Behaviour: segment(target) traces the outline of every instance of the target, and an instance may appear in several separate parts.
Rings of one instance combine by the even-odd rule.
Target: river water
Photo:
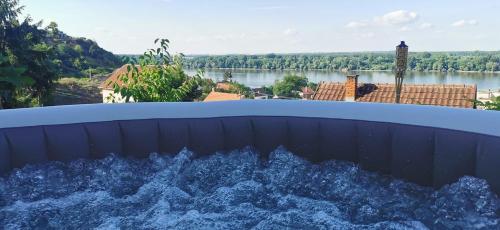
[[[500,89],[500,73],[449,73],[427,72],[410,72],[405,78],[405,83],[412,84],[476,84],[479,90],[496,90]],[[277,80],[283,78],[283,76],[289,73],[293,73],[306,76],[312,82],[320,82],[324,81],[331,82],[345,82],[346,73],[337,71],[292,71],[250,70],[231,70],[233,76],[233,80],[253,88],[272,85]],[[390,72],[366,71],[356,73],[360,75],[359,81],[365,83],[394,83],[394,74]],[[210,69],[205,71],[205,77],[217,80],[222,80],[225,70]],[[194,74],[197,70],[186,70],[190,74]]]

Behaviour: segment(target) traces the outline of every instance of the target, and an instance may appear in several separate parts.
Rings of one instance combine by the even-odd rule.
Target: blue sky
[[[25,13],[30,15],[36,20],[44,20],[45,24],[51,21],[57,22],[62,30],[70,35],[86,37],[95,40],[104,48],[118,54],[133,53],[141,53],[152,46],[155,38],[167,38],[171,40],[173,51],[187,54],[270,53],[367,51],[381,51],[392,50],[400,40],[406,40],[412,51],[500,50],[500,0],[421,0],[417,1],[397,0],[220,0],[45,0],[21,0],[21,4],[26,6]]]

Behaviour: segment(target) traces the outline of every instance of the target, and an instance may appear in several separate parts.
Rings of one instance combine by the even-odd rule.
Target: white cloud
[[[404,25],[412,23],[418,20],[419,15],[415,12],[403,10],[400,10],[396,11],[390,12],[382,16],[378,17],[375,18],[374,21],[381,24],[388,25]]]
[[[381,16],[376,17],[370,21],[366,20],[356,21],[352,21],[346,24],[344,28],[350,28],[354,29],[361,28],[377,26],[399,26],[401,31],[407,31],[410,29],[406,26],[413,23],[417,21],[419,17],[417,13],[415,12],[403,10],[396,11],[390,12]],[[422,24],[425,26],[431,27],[432,25],[428,23]]]
[[[371,32],[367,32],[369,33],[364,33],[359,35],[360,37],[365,38],[371,38],[375,37],[375,34]]]
[[[400,31],[405,32],[411,31],[412,29],[411,28],[407,26],[404,26],[400,28]]]
[[[246,35],[248,34],[242,33],[238,34],[221,34],[215,35],[214,34],[213,39],[225,41],[230,40],[240,39],[244,39],[248,36]]]
[[[368,22],[358,21],[352,21],[345,25],[346,28],[359,28],[366,27],[370,24]]]
[[[289,28],[283,31],[283,33],[284,35],[289,36],[293,36],[297,34],[298,32],[298,31],[294,29]]]
[[[419,28],[422,29],[429,29],[434,27],[434,25],[430,23],[424,23],[420,24]]]
[[[461,19],[463,20],[459,20],[451,24],[454,27],[459,27],[470,26],[474,26],[478,24],[478,21],[474,19],[467,20],[465,19]]]

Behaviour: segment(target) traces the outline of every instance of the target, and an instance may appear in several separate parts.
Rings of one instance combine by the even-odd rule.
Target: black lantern
[[[396,67],[395,72],[396,70],[396,86],[395,84],[396,96],[395,101],[396,103],[400,103],[401,91],[402,91],[403,83],[404,76],[407,69],[408,55],[408,47],[403,40],[396,48]]]

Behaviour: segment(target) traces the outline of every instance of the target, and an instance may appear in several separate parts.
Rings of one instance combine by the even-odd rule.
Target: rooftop
[[[217,101],[225,101],[236,100],[240,100],[244,99],[244,96],[242,95],[230,93],[225,93],[212,91],[205,99],[204,102]]]
[[[127,74],[128,72],[128,65],[123,65],[123,66],[113,71],[113,72],[106,80],[101,83],[99,87],[100,89],[109,90],[113,90],[114,86],[114,83],[116,83],[121,86],[125,85],[124,84],[120,79],[121,76]],[[139,66],[137,66],[139,70],[140,71],[141,71],[141,67]]]
[[[229,91],[233,89],[234,88],[233,85],[232,85],[228,82],[219,82],[216,84],[216,88],[222,90]]]
[[[422,85],[404,84],[401,95],[401,104],[416,104],[442,106],[465,108],[474,108],[474,102],[476,98],[477,89],[475,85]],[[395,84],[378,84],[360,83],[356,89],[356,102],[367,102],[390,103],[395,103]],[[326,83],[324,82],[319,85],[317,90],[313,97],[313,100],[344,101],[346,87],[344,83]]]

